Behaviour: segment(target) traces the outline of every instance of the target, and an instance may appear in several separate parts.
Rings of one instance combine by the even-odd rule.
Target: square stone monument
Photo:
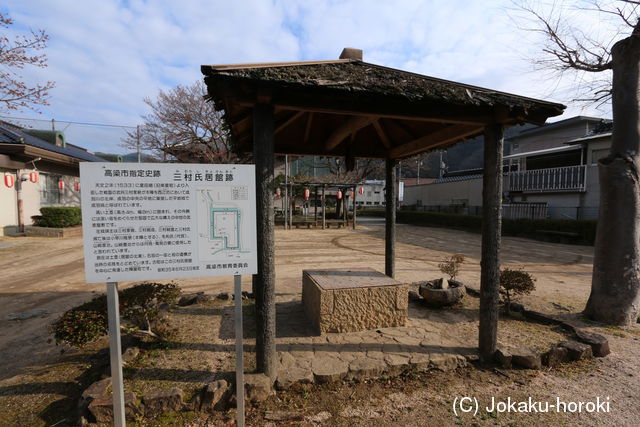
[[[303,270],[302,300],[307,316],[320,333],[333,332],[353,332],[388,327],[404,326],[407,318],[408,304],[408,285],[399,282],[371,268],[357,269]]]

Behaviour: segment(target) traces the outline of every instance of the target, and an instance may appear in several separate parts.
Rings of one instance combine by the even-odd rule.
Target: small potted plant
[[[451,305],[460,301],[464,296],[466,290],[463,284],[455,279],[459,272],[460,266],[464,263],[465,259],[464,255],[460,254],[454,254],[451,256],[443,259],[438,266],[441,272],[449,276],[447,282],[448,286],[444,288],[444,278],[428,281],[420,286],[419,292],[426,302],[431,305],[442,306]]]
[[[535,288],[535,283],[536,279],[529,273],[521,269],[512,269],[506,268],[500,271],[500,293],[505,299],[507,314],[511,315],[511,303],[513,298],[519,295],[523,295],[531,293]]]

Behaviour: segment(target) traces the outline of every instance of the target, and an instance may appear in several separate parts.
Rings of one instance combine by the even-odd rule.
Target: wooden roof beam
[[[294,122],[303,115],[305,114],[305,112],[299,111],[290,116],[289,118],[277,126],[274,131],[274,134],[277,134],[283,130]]]
[[[463,125],[451,125],[413,140],[389,150],[389,158],[394,159],[408,157],[433,148],[458,141],[475,134],[481,133],[484,128],[483,126]]]
[[[295,102],[288,99],[283,100],[273,97],[272,103],[276,109],[312,112],[316,113],[341,114],[353,116],[374,116],[378,118],[382,118],[456,124],[480,124],[484,125],[495,122],[493,115],[485,111],[479,111],[475,108],[466,108],[458,106],[444,112],[442,107],[417,107],[402,105],[398,108],[391,106],[373,106],[369,104],[359,105],[352,105],[332,99],[328,100],[302,100]],[[242,93],[238,90],[233,92],[229,87],[220,95],[228,109],[231,104],[252,109],[257,101],[255,96]]]
[[[388,149],[390,149],[392,145],[390,140],[388,136],[382,126],[379,119],[373,122],[373,125],[384,146]]]
[[[377,120],[377,117],[369,116],[354,116],[345,121],[343,124],[334,130],[327,140],[324,147],[326,151],[330,151],[336,147],[350,135],[367,126]]]
[[[307,118],[303,142],[305,146],[308,143],[311,132],[311,127],[313,122],[314,114],[313,112],[309,112]]]

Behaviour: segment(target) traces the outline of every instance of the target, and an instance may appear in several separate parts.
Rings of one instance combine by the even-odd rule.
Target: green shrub
[[[57,344],[63,342],[75,347],[81,347],[90,342],[95,340],[108,332],[108,321],[106,312],[100,312],[89,310],[79,310],[73,309],[66,312],[53,324],[52,331]]]
[[[81,212],[81,207],[43,207],[40,209],[41,215],[31,217],[34,221],[34,225],[44,227],[55,227],[57,228],[74,226],[82,223]]]
[[[179,286],[173,283],[166,284],[154,283],[142,283],[119,291],[120,311],[121,317],[130,321],[137,327],[154,336],[152,329],[158,327],[157,322],[160,318],[160,305],[165,304],[169,306],[175,305],[181,292]],[[107,296],[103,294],[94,298],[90,301],[69,310],[50,326],[50,330],[57,344],[65,343],[75,347],[81,347],[97,339],[108,332]]]
[[[159,316],[159,308],[160,304],[175,305],[180,294],[180,288],[176,285],[172,283],[168,284],[152,283],[143,283],[123,290],[119,293],[120,297],[121,313],[122,316],[132,321],[139,327],[146,328],[146,332],[151,333]]]
[[[500,293],[505,297],[506,301],[507,312],[510,312],[510,305],[511,301],[514,296],[528,294],[535,290],[535,283],[536,279],[527,272],[521,269],[511,269],[507,268],[500,271]]]
[[[451,281],[456,279],[454,278],[458,275],[461,264],[465,261],[464,255],[460,254],[454,254],[449,257],[443,259],[442,262],[438,264],[440,271],[444,274],[449,275]]]
[[[594,245],[597,225],[597,220],[549,219],[502,219],[502,235],[524,237],[553,242],[584,244]],[[474,232],[481,232],[482,222],[482,216],[432,212],[402,210],[397,212],[397,222],[423,226],[430,226],[457,229]],[[365,210],[360,215],[377,216],[385,217],[384,210]]]

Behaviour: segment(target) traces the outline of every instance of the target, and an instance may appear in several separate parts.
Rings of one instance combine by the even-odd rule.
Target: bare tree
[[[325,158],[319,162],[318,167],[329,171],[329,175],[315,179],[319,182],[331,182],[358,183],[365,179],[376,179],[383,175],[384,167],[384,162],[378,159],[353,159],[353,164],[348,166],[344,158]]]
[[[599,162],[600,191],[600,210],[596,240],[591,292],[584,313],[595,320],[618,325],[629,325],[635,322],[640,310],[640,12],[640,1],[630,0],[619,0],[615,2],[602,3],[594,0],[586,9],[601,16],[617,18],[620,24],[618,36],[613,40],[595,40],[587,36],[586,30],[582,31],[567,24],[557,9],[547,16],[526,5],[522,6],[539,25],[535,30],[544,35],[546,40],[542,61],[560,72],[603,72],[612,71],[612,79],[607,81],[593,93],[587,94],[586,99],[602,102],[610,97],[612,102],[613,122],[612,144],[610,154]]]
[[[144,123],[136,130],[129,131],[123,140],[125,148],[136,149],[139,141],[141,150],[150,151],[163,160],[174,159],[187,163],[230,163],[238,159],[233,149],[228,128],[220,112],[215,110],[213,103],[205,101],[204,96],[206,89],[203,82],[199,81],[189,86],[179,86],[165,91],[161,90],[156,99],[145,98],[144,102],[151,108],[151,113],[142,117]]]
[[[44,30],[32,31],[30,36],[18,35],[12,39],[4,33],[13,23],[12,19],[6,14],[0,12],[0,24],[3,34],[0,34],[0,104],[7,110],[19,110],[27,108],[34,110],[40,105],[48,105],[48,91],[56,85],[51,80],[43,84],[38,84],[31,86],[24,81],[19,71],[28,66],[33,66],[43,68],[47,66],[47,58],[45,54],[34,53],[45,49],[49,38]]]

